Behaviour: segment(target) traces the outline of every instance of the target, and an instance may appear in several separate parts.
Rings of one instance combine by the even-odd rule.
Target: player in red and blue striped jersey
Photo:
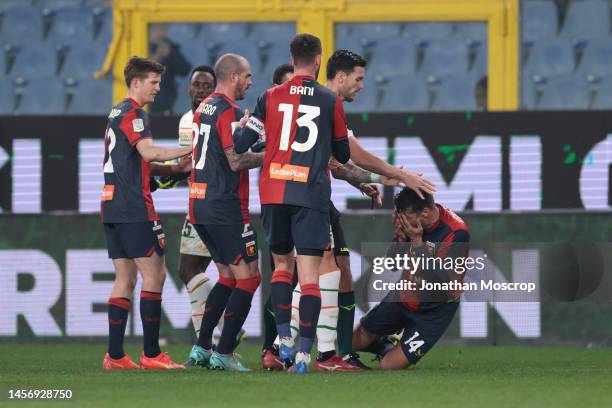
[[[345,118],[341,98],[315,81],[321,64],[321,44],[318,38],[308,34],[299,34],[291,41],[290,48],[294,75],[292,79],[279,86],[269,89],[259,98],[255,111],[240,131],[236,132],[234,146],[237,153],[243,153],[262,136],[266,134],[266,147],[264,163],[259,185],[263,221],[275,264],[271,288],[278,332],[281,342],[280,350],[281,360],[288,365],[295,364],[291,371],[298,373],[307,372],[321,304],[318,273],[324,249],[329,246],[329,203],[331,192],[328,165],[331,156],[341,163],[347,162],[350,156]],[[293,255],[294,246],[297,253],[298,276],[301,288],[300,311],[300,351],[296,354],[290,330],[292,287],[292,274],[295,262]]]
[[[175,159],[190,154],[190,148],[176,148],[160,147],[153,145],[147,114],[141,107],[152,102],[159,91],[161,78],[164,68],[161,64],[147,59],[132,57],[128,62],[124,71],[129,96],[111,110],[105,136],[105,152],[103,167],[105,184],[101,201],[101,215],[106,237],[109,255],[112,259],[116,273],[108,309],[109,329],[109,347],[103,362],[103,369],[127,369],[139,367],[123,352],[123,341],[132,294],[136,283],[137,271],[141,272],[143,280],[140,302],[140,307],[144,336],[144,351],[141,357],[141,367],[158,369],[185,368],[173,362],[167,354],[161,352],[158,341],[161,315],[161,295],[166,273],[163,251],[166,239],[154,207],[149,186],[151,175],[167,175],[189,171],[191,160],[183,160],[177,165],[160,165],[151,163]]]
[[[260,283],[258,264],[257,236],[250,224],[248,205],[249,194],[248,169],[259,167],[263,164],[263,153],[244,152],[238,156],[234,151],[232,134],[243,114],[234,101],[243,99],[251,83],[250,65],[245,58],[234,54],[222,55],[215,65],[217,84],[215,91],[204,100],[195,112],[193,122],[193,165],[190,181],[189,217],[198,234],[210,252],[219,270],[220,278],[208,295],[198,339],[190,354],[190,359],[196,364],[218,369],[241,371],[250,371],[237,360],[233,353],[236,338],[249,312],[253,295]],[[216,351],[212,352],[212,334],[225,308],[224,325]]]

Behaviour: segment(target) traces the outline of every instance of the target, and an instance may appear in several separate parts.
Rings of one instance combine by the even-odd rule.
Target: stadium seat
[[[467,22],[463,23],[457,23],[455,26],[455,31],[453,35],[454,37],[463,39],[469,44],[481,44],[487,41],[487,24],[483,22]]]
[[[547,79],[541,101],[537,107],[538,110],[577,110],[588,109],[589,105],[589,93],[587,83],[585,79],[578,75],[559,75]]]
[[[262,69],[257,78],[253,79],[257,81],[264,80],[271,82],[273,70],[280,64],[285,64],[290,62],[290,57],[289,46],[284,42],[275,42],[266,45],[261,51],[263,57],[261,69]]]
[[[0,12],[13,8],[28,6],[28,7],[33,5],[31,0],[4,0],[0,1]]]
[[[416,48],[413,42],[404,37],[399,37],[382,41],[373,48],[373,55],[367,67],[372,74],[381,74],[391,76],[398,74],[410,74],[416,72]]]
[[[9,80],[0,81],[0,114],[9,114],[13,112],[15,100],[14,89],[13,84]]]
[[[102,68],[105,56],[105,49],[95,47],[90,44],[79,44],[74,46],[69,50],[63,65],[60,75],[63,78],[85,79],[89,79],[93,78],[94,73]]]
[[[550,40],[542,40],[535,43],[531,51],[531,54],[524,69],[524,75],[532,76],[541,76],[546,77],[551,75],[555,75],[571,73],[574,69],[574,54],[572,45],[566,41],[557,39]]]
[[[351,32],[353,37],[358,36],[364,38],[369,41],[375,41],[398,37],[402,28],[402,23],[386,22],[377,23],[358,23],[352,24],[353,26]]]
[[[27,81],[27,84],[23,92],[20,103],[15,112],[19,114],[39,115],[61,114],[65,113],[66,94],[63,83],[61,81],[45,79],[33,79]]]
[[[612,39],[599,39],[589,41],[583,55],[581,63],[578,69],[579,72],[587,76],[599,77],[612,74]]]
[[[605,76],[602,80],[597,93],[593,102],[592,109],[612,109],[612,76]]]
[[[7,66],[6,55],[4,50],[0,48],[0,79],[5,77],[7,74]]]
[[[474,76],[468,75],[458,75],[443,78],[439,86],[433,103],[432,110],[437,111],[453,111],[476,110],[475,87],[477,80]]]
[[[112,104],[112,79],[108,78],[98,79],[82,80],[78,82],[75,93],[67,113],[72,114],[105,114],[110,111]]]
[[[205,64],[209,64],[210,62],[209,52],[206,46],[200,43],[190,42],[192,43],[185,43],[180,45],[180,51],[190,63],[192,67]]]
[[[194,41],[198,32],[200,31],[201,25],[196,23],[174,23],[168,25],[168,29],[167,34],[168,38],[174,43],[183,44]]]
[[[445,38],[453,35],[454,27],[453,23],[405,23],[402,35],[412,39],[416,43],[423,42],[427,42],[432,40]]]
[[[240,41],[234,42],[226,42],[218,49],[217,54],[215,59],[224,54],[229,53],[234,53],[240,55],[244,57],[249,61],[251,68],[252,74],[256,76],[260,75],[261,59],[261,54],[259,48],[255,47],[251,44]],[[269,72],[268,75],[272,75]]]
[[[530,78],[522,77],[520,87],[521,95],[520,93],[521,100],[521,104],[520,108],[522,109],[531,110],[535,109],[536,103],[536,90],[533,82]]]
[[[466,44],[463,40],[451,37],[452,38],[439,39],[430,42],[426,49],[423,63],[421,68],[421,72],[426,75],[431,75],[437,77],[442,77],[452,75],[458,75],[467,73],[468,69],[468,52]]]
[[[552,1],[523,1],[521,4],[521,33],[523,42],[532,43],[538,40],[552,38],[556,36],[558,31],[558,18],[556,4]]]
[[[111,9],[105,8],[95,8],[94,11],[94,20],[95,22],[97,17],[99,20],[99,25],[95,34],[94,32],[94,38],[97,45],[101,45],[106,48],[109,46],[112,39],[112,26],[113,26]]]
[[[586,0],[584,1],[573,1],[570,5],[565,21],[560,33],[560,37],[577,41],[600,37],[606,37],[610,35],[610,8],[608,2],[604,0]]]
[[[405,76],[397,76],[391,79],[387,85],[380,104],[378,110],[382,112],[408,112],[427,111],[429,106],[429,92],[426,80],[425,78],[411,75]]]
[[[364,56],[364,46],[368,41],[358,36],[357,37],[349,36],[342,34],[341,35],[337,33],[335,39],[335,49],[342,49],[351,51],[359,54]]]
[[[22,77],[26,79],[51,78],[56,75],[58,63],[57,60],[57,52],[54,47],[44,44],[40,44],[30,47],[25,47],[19,50],[16,56],[15,62],[10,74],[13,77]]]
[[[488,44],[486,40],[477,47],[476,51],[476,55],[471,68],[470,73],[478,77],[488,74]]]
[[[43,17],[40,9],[33,7],[15,7],[5,11],[2,21],[2,31],[0,37],[5,44],[22,45],[35,44],[43,40]]]
[[[62,8],[71,7],[77,7],[83,5],[83,0],[35,0],[35,4],[42,9],[46,9],[55,10]]]
[[[50,44],[72,45],[79,43],[92,41],[94,37],[94,18],[92,8],[88,7],[71,7],[67,8],[60,8],[53,13],[53,18],[49,35],[45,41]]]

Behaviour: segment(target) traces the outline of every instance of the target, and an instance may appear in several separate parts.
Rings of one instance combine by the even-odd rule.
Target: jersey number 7
[[[318,129],[317,124],[312,121],[320,115],[320,106],[304,105],[298,105],[298,113],[305,113],[295,121],[298,127],[307,127],[309,132],[307,140],[303,143],[295,141],[291,144],[291,149],[298,152],[305,152],[313,148],[316,143],[318,135]],[[290,134],[292,125],[291,120],[293,116],[294,105],[285,103],[281,103],[278,107],[278,111],[283,112],[283,119],[279,149],[283,151],[287,151],[289,147]]]

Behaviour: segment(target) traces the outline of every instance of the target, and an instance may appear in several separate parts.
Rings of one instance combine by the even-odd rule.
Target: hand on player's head
[[[428,193],[433,195],[436,190],[435,185],[430,181],[422,177],[422,173],[418,173],[409,171],[405,171],[402,180],[405,186],[415,191],[422,200],[424,198],[423,193]]]

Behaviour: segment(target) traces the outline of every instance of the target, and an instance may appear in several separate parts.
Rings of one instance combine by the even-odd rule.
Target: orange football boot
[[[160,353],[158,356],[149,358],[145,356],[144,352],[141,354],[140,367],[144,369],[185,369],[184,365],[173,362],[168,354],[164,353]]]
[[[118,359],[114,359],[110,357],[109,353],[106,353],[102,364],[102,368],[106,370],[136,369],[140,369],[140,366],[133,361],[126,353],[122,358]]]

